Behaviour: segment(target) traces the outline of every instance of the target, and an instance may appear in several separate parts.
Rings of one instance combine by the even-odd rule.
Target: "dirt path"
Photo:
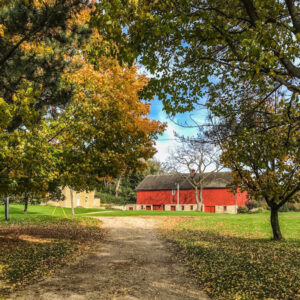
[[[24,290],[11,295],[11,299],[52,299],[129,299],[179,299],[209,299],[199,289],[193,280],[189,276],[185,267],[175,260],[170,250],[170,246],[156,237],[155,230],[158,220],[154,218],[124,217],[101,217],[108,232],[105,241],[96,246],[92,253],[80,259],[72,265],[68,266],[57,272],[51,277],[28,287]]]

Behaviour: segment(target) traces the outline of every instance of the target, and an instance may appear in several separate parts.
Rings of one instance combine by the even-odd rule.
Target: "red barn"
[[[134,208],[141,210],[172,210],[191,211],[196,210],[197,207],[195,197],[195,191],[186,178],[179,174],[165,174],[161,175],[149,175],[136,187],[137,195],[137,203]],[[212,174],[204,181],[203,198],[203,203],[202,210],[206,212],[221,213],[237,213],[237,206],[245,205],[247,193],[245,192],[239,192],[235,195],[231,192],[230,185],[232,180],[231,173],[227,172],[222,172],[218,173]],[[129,207],[129,209],[133,209],[134,207]]]

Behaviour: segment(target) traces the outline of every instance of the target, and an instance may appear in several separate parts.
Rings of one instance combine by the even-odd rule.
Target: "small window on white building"
[[[227,206],[223,206],[225,207],[223,208],[225,213],[227,210]]]
[[[185,208],[183,204],[182,206],[182,210],[183,212]]]
[[[85,199],[85,203],[88,204],[88,196],[86,196]]]
[[[77,198],[77,206],[80,206],[80,195],[78,195]]]
[[[190,208],[191,211],[193,211],[193,205],[191,205]]]
[[[144,208],[142,204],[141,207],[142,211]]]
[[[175,195],[175,189],[172,189],[172,195]]]

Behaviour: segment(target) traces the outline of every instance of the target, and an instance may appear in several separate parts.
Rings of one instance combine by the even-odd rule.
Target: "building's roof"
[[[171,190],[177,188],[177,183],[179,183],[180,189],[193,189],[192,185],[189,182],[186,178],[187,174],[164,174],[160,175],[149,175],[138,185],[136,189],[137,191],[156,190]],[[204,188],[225,188],[229,187],[232,181],[232,177],[230,172],[221,172],[217,173],[212,173],[205,179],[204,184]],[[194,176],[199,176],[198,174]]]

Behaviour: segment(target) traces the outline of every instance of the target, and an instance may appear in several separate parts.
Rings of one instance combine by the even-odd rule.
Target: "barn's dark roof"
[[[176,189],[178,182],[181,189],[193,189],[193,188],[186,178],[185,178],[183,174],[163,174],[161,175],[149,175],[138,185],[136,189],[137,191],[150,190],[167,190]],[[229,186],[232,181],[232,177],[230,172],[220,172],[218,173],[213,173],[209,175],[206,179],[204,183],[204,188],[225,188]],[[198,174],[194,176],[199,176]]]

